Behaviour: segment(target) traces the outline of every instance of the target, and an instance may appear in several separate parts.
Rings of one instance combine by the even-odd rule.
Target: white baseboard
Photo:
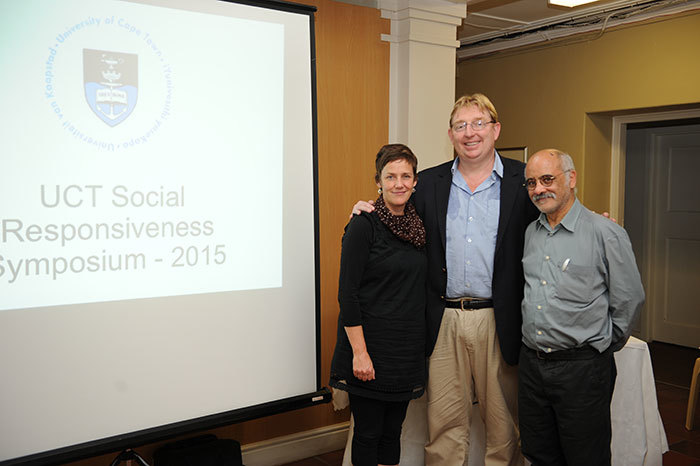
[[[349,422],[345,422],[320,428],[242,446],[243,463],[247,466],[273,466],[287,463],[345,448],[348,435]]]

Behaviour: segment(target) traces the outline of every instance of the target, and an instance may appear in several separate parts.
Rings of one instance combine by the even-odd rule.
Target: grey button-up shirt
[[[526,229],[523,264],[526,283],[522,305],[523,324],[522,329],[524,344],[530,348],[548,352],[590,345],[602,353],[611,345],[614,352],[623,346],[644,302],[644,292],[629,238],[625,230],[615,223],[586,209],[577,199],[559,225],[551,229],[544,213]]]

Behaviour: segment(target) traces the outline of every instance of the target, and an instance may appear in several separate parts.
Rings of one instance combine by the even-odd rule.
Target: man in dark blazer
[[[521,342],[521,304],[524,286],[522,260],[525,229],[538,215],[524,188],[524,163],[499,157],[494,147],[501,127],[495,107],[485,95],[475,94],[461,97],[453,106],[448,134],[456,152],[457,159],[420,172],[413,201],[426,229],[428,268],[426,315],[428,332],[426,352],[429,357],[429,374],[427,388],[429,440],[425,450],[426,465],[467,465],[473,400],[478,401],[477,407],[486,427],[486,465],[521,465],[523,461],[519,447],[517,410],[517,364]],[[359,203],[355,209],[369,209],[368,204]]]
[[[529,223],[537,217],[538,213],[532,206],[523,187],[525,164],[508,158],[501,158],[503,165],[503,177],[501,181],[501,194],[492,283],[492,297],[497,331],[502,356],[509,365],[517,365],[521,343],[521,307],[524,281],[521,261],[523,252],[524,233]],[[413,198],[418,212],[424,223],[428,239],[427,250],[429,261],[429,275],[427,311],[428,338],[427,355],[431,354],[437,339],[445,305],[445,293],[447,281],[446,256],[446,221],[452,175],[451,170],[453,161],[420,171],[418,184]]]
[[[426,465],[463,464],[468,455],[473,393],[486,428],[486,465],[520,465],[523,461],[519,449],[517,411],[517,374],[514,366],[518,360],[521,343],[521,306],[524,284],[522,260],[525,229],[538,213],[532,206],[524,186],[524,163],[498,156],[494,146],[501,130],[497,112],[488,98],[480,93],[460,98],[453,108],[448,133],[457,155],[456,160],[419,172],[414,202],[426,228],[428,264],[428,277],[426,313],[428,333],[427,353],[430,357],[427,395],[429,442],[426,448]]]

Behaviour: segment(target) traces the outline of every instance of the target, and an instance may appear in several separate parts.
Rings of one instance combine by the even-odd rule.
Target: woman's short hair
[[[489,114],[492,121],[494,122],[498,122],[498,114],[494,106],[487,96],[480,93],[476,93],[469,95],[465,95],[456,101],[450,116],[449,126],[451,127],[453,123],[453,119],[458,110],[464,107],[475,106],[481,111]]]
[[[412,167],[414,176],[416,176],[418,163],[417,158],[410,149],[410,148],[403,144],[388,144],[383,146],[382,146],[377,154],[375,163],[376,167],[375,181],[379,182],[383,168],[389,163],[398,160],[406,160]]]

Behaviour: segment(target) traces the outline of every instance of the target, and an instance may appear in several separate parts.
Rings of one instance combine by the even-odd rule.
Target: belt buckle
[[[469,303],[473,301],[474,301],[474,299],[468,298],[461,298],[460,301],[461,310],[464,311],[469,311],[474,310],[473,308],[469,307],[465,308],[465,303]]]

